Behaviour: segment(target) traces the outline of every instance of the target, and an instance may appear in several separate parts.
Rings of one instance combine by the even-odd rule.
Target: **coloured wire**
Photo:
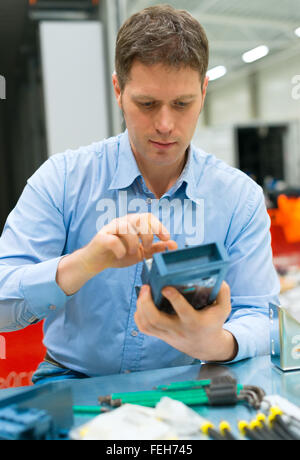
[[[236,437],[232,434],[230,425],[229,424],[227,421],[221,421],[219,426],[219,430],[221,434],[222,434],[226,441],[227,440],[236,440]]]
[[[238,428],[242,435],[250,439],[251,440],[263,440],[262,436],[261,436],[256,432],[250,429],[249,424],[249,423],[243,420],[242,420],[238,422]]]
[[[278,433],[284,440],[298,440],[298,439],[291,430],[290,430],[285,422],[282,417],[283,412],[281,410],[278,406],[272,406],[270,409],[269,421],[270,425],[274,431]]]
[[[278,440],[280,439],[276,433],[272,431],[270,427],[268,426],[266,422],[266,418],[265,414],[261,413],[258,413],[256,417],[256,419],[259,424],[259,428],[260,430],[267,440]]]
[[[206,435],[210,437],[211,439],[216,440],[224,440],[224,438],[221,433],[218,432],[215,428],[213,424],[209,422],[205,423],[201,426],[201,431]]]

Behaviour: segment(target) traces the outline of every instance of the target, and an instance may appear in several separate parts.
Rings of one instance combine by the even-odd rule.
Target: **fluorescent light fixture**
[[[211,69],[207,72],[207,76],[208,76],[210,81],[212,81],[222,77],[223,76],[227,73],[227,70],[225,66],[217,66]]]
[[[295,32],[296,36],[298,36],[300,39],[300,27],[296,28],[294,32]]]
[[[243,54],[242,58],[244,62],[249,63],[253,62],[264,57],[269,53],[269,49],[267,46],[263,45],[258,47],[257,47]]]

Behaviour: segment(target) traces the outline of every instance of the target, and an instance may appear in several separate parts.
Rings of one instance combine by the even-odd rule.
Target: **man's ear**
[[[112,75],[112,81],[114,89],[115,96],[118,104],[120,108],[122,108],[121,101],[121,90],[119,84],[117,75],[115,71],[114,71]]]
[[[203,84],[202,93],[203,98],[205,99],[207,88],[209,80],[209,78],[210,77],[206,76]]]

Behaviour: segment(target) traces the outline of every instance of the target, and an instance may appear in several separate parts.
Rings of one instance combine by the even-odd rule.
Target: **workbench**
[[[200,364],[188,366],[150,370],[134,373],[129,373],[90,378],[81,380],[67,380],[62,383],[72,389],[73,405],[98,405],[98,396],[119,392],[152,390],[154,386],[173,382],[200,379],[210,379],[214,377],[228,374],[237,379],[238,383],[245,385],[253,385],[261,387],[268,395],[277,394],[287,399],[295,405],[300,406],[300,371],[282,372],[272,364],[269,356],[262,356],[230,364]],[[236,406],[224,407],[192,406],[198,413],[209,420],[217,427],[222,420],[229,421],[233,434],[238,434],[237,421],[242,420],[251,421],[257,412],[246,405],[240,404]],[[0,390],[0,401],[4,398],[22,392],[25,388],[17,388]],[[89,420],[90,416],[74,416],[74,427],[81,425]]]

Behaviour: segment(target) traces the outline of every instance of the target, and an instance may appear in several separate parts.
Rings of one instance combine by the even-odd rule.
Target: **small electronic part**
[[[0,410],[0,440],[53,440],[55,437],[53,420],[46,411],[32,408],[20,408],[16,406],[11,406]]]
[[[229,265],[229,261],[225,250],[216,243],[201,245],[177,250],[154,254],[153,259],[144,262],[142,274],[142,280],[143,284],[149,284],[151,288],[153,300],[158,309],[170,314],[176,314],[169,301],[162,295],[161,290],[166,286],[174,286],[187,300],[197,311],[204,307],[213,303],[217,297],[221,284],[225,277]]]
[[[57,382],[29,387],[13,395],[0,399],[0,439],[45,439],[50,440],[66,439],[74,421],[72,409],[73,403],[71,388],[62,382]]]

